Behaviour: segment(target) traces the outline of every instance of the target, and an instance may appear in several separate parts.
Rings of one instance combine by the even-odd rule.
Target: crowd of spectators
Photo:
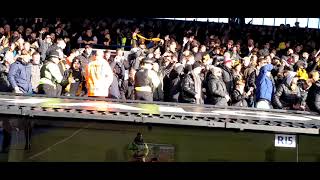
[[[102,97],[121,99],[173,102],[263,108],[268,109],[307,110],[320,112],[320,86],[319,75],[320,63],[319,46],[316,42],[320,40],[319,30],[299,27],[298,23],[293,27],[282,25],[278,27],[241,24],[231,21],[227,24],[221,23],[175,21],[171,20],[149,19],[109,18],[74,19],[52,18],[21,18],[7,19],[1,18],[0,23],[0,91],[28,94],[45,94],[49,96],[79,96]],[[112,57],[110,49],[116,49],[116,54]],[[124,51],[129,51],[128,56],[124,56]]]

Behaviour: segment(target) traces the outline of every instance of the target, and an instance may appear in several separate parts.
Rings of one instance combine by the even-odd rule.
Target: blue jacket
[[[8,75],[8,79],[10,83],[10,84],[13,89],[18,86],[21,91],[25,94],[28,93],[32,93],[31,74],[31,66],[28,64],[23,64],[18,58],[14,63],[10,65],[10,67]]]
[[[256,93],[256,100],[258,101],[261,99],[265,99],[270,101],[271,102],[273,95],[274,91],[274,87],[273,82],[271,78],[267,76],[267,72],[269,72],[273,69],[273,65],[269,64],[265,65],[266,66],[261,67],[259,74],[256,81],[256,88],[257,86]]]

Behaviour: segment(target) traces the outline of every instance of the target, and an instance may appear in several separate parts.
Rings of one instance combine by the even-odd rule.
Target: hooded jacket
[[[23,62],[24,61],[20,58],[19,58],[14,62],[16,63],[11,64],[8,75],[8,79],[10,83],[12,88],[19,87],[20,91],[21,91],[25,94],[28,93],[32,93],[31,74],[31,65],[27,63]]]
[[[274,87],[272,79],[272,77],[267,76],[267,73],[271,71],[273,69],[273,65],[269,64],[262,66],[261,68],[258,76],[256,80],[256,98],[258,102],[260,99],[264,99],[269,101],[271,102],[274,91]]]
[[[289,107],[292,108],[292,106],[298,103],[301,103],[302,97],[301,98],[301,93],[299,87],[297,86],[295,90],[292,90],[291,87],[291,83],[296,74],[296,73],[291,71],[286,78],[284,82],[285,83],[280,84],[275,94],[274,95],[274,104],[277,108],[281,109],[285,107]]]

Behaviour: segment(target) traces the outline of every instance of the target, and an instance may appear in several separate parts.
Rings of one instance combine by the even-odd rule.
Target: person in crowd
[[[231,93],[231,98],[232,106],[244,107],[248,107],[248,102],[247,104],[248,98],[252,95],[253,91],[253,88],[249,89],[248,93],[247,91],[246,93],[244,90],[245,83],[241,80],[237,80],[239,81],[236,81],[236,85],[234,90],[232,94]]]
[[[280,109],[295,110],[300,110],[301,108],[300,109],[301,104],[303,104],[300,90],[298,86],[298,77],[296,76],[296,72],[289,71],[288,75],[286,77],[285,82],[281,83],[277,89],[274,95],[274,103],[275,107]]]
[[[72,61],[70,68],[71,69],[67,69],[64,73],[62,83],[61,82],[63,89],[62,94],[66,96],[84,96],[86,93],[86,86],[85,77],[83,72],[81,69],[81,62],[79,58],[74,58]]]
[[[184,74],[181,80],[181,90],[179,98],[179,102],[184,103],[200,103],[200,101],[202,97],[201,90],[200,92],[196,90],[197,86],[201,83],[197,77],[194,76],[196,76],[193,70],[197,71],[200,72],[201,68],[199,71],[196,69],[199,68],[200,65],[197,61],[193,66],[191,65],[186,65],[184,70]],[[200,82],[195,82],[198,81]]]
[[[142,100],[149,101],[153,101],[153,90],[159,86],[160,82],[160,81],[156,72],[152,70],[153,66],[152,67],[153,61],[153,60],[149,58],[144,58],[142,61],[141,65],[141,69],[136,72],[134,80],[135,80],[134,86],[135,88],[135,100]]]
[[[272,105],[271,103],[275,88],[273,82],[273,78],[271,74],[271,69],[272,71],[273,65],[271,64],[264,64],[260,69],[259,74],[256,80],[256,102],[257,102],[256,106],[257,108],[268,109],[272,109]]]
[[[91,62],[87,65],[85,74],[85,78],[88,95],[88,96],[93,97],[108,97],[109,95],[109,88],[112,83],[113,79],[113,75],[112,70],[109,64],[104,58],[104,52],[101,50],[96,50],[98,51],[93,51],[92,54]]]
[[[18,57],[16,61],[10,65],[10,68],[8,74],[8,79],[13,90],[13,92],[20,94],[32,94],[32,90],[31,77],[32,76],[31,71],[31,67],[29,63],[30,58]]]
[[[45,32],[45,29],[44,29],[40,31],[40,34],[38,39],[39,47],[39,52],[41,56],[41,60],[42,62],[46,60],[46,55],[47,55],[46,53],[49,47],[53,44],[52,41],[52,40],[50,35],[46,35],[44,40],[43,37],[42,37]]]
[[[86,45],[96,45],[98,40],[96,36],[93,35],[92,30],[93,29],[87,29],[83,35],[78,38],[78,43],[80,47],[82,47]]]
[[[231,55],[228,53],[226,53],[227,55],[224,60],[223,62],[224,63],[219,66],[222,70],[222,78],[226,86],[226,87],[229,95],[230,94],[233,92],[234,86],[234,82],[232,72],[232,61],[229,56]]]
[[[207,102],[210,104],[220,106],[228,106],[228,102],[231,100],[225,84],[222,80],[221,77],[222,71],[220,68],[212,66],[210,69],[211,73],[209,76],[208,81],[207,97],[208,98]]]
[[[306,103],[308,107],[311,111],[314,111],[320,113],[320,93],[320,85],[319,76],[319,72],[314,70],[309,73],[310,80],[309,83],[312,84],[308,91],[307,100],[306,98]]]
[[[38,52],[34,52],[32,55],[31,64],[31,78],[32,90],[34,94],[37,94],[39,92],[38,89],[39,84],[41,75],[40,71],[42,66],[41,61],[41,57],[39,53]]]
[[[92,52],[93,50],[91,45],[85,45],[85,47],[82,53],[81,52],[81,56],[80,54],[79,56],[80,61],[81,59],[82,69],[85,69],[88,64],[89,64],[90,60],[92,57]]]
[[[58,51],[51,51],[49,55],[48,54],[48,58],[44,63],[40,71],[40,80],[39,84],[38,89],[39,94],[44,94],[50,96],[60,96],[62,91],[61,83],[63,79],[63,77],[61,73],[58,65],[60,61],[60,55]]]

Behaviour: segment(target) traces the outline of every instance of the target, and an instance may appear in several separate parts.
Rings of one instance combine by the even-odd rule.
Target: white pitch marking
[[[62,143],[65,142],[70,139],[84,129],[89,127],[90,125],[89,123],[88,125],[84,127],[79,129],[72,134],[68,137],[63,139],[60,141],[59,141],[46,149],[28,158],[30,159],[34,159],[34,158],[39,156],[51,150],[51,148],[52,148],[57,145]]]

